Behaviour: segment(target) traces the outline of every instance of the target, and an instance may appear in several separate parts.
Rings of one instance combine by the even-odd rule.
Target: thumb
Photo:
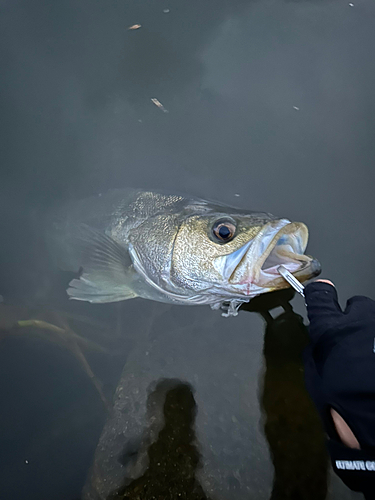
[[[308,317],[310,322],[309,333],[311,340],[315,343],[324,333],[333,328],[338,328],[344,315],[338,302],[338,297],[336,289],[332,284],[319,281],[308,284],[305,289],[305,297],[307,308]]]

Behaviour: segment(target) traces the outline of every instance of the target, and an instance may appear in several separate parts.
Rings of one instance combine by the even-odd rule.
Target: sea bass
[[[249,211],[189,197],[137,190],[119,189],[81,201],[69,202],[55,213],[47,237],[49,247],[55,261],[62,269],[79,272],[80,276],[70,282],[67,292],[70,298],[95,303],[115,302],[137,297],[175,304],[208,304],[214,309],[222,308],[226,316],[235,316],[240,305],[257,295],[289,286],[277,272],[277,268],[281,263],[302,282],[320,273],[318,261],[304,254],[308,239],[308,228],[302,223],[275,217],[269,213]]]

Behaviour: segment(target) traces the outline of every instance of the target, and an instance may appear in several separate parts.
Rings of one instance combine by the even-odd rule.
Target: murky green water
[[[336,282],[342,303],[353,294],[373,295],[374,243],[374,87],[375,65],[373,55],[375,6],[370,0],[317,2],[190,0],[63,2],[0,1],[2,73],[0,220],[2,239],[0,247],[0,346],[0,478],[2,499],[58,500],[182,498],[220,500],[359,499],[331,475],[323,445],[321,426],[303,386],[301,354],[307,340],[302,299],[292,298],[293,313],[284,298],[256,305],[262,313],[242,310],[236,318],[225,319],[207,306],[189,307],[170,306],[141,300],[98,306],[67,301],[64,290],[67,277],[49,272],[38,231],[39,216],[61,201],[124,186],[182,192],[305,222],[311,231],[308,251],[322,262],[324,276]],[[280,303],[285,309],[271,309],[272,321],[265,311]]]

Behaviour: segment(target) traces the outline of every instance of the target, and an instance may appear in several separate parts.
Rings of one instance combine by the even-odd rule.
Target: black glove
[[[309,330],[310,344],[305,353],[305,380],[307,388],[319,412],[329,439],[327,443],[334,470],[351,489],[364,492],[367,499],[373,499],[375,490],[375,328],[375,300],[362,296],[355,296],[348,300],[345,311],[340,308],[335,287],[325,282],[314,282],[305,287],[305,296],[310,323]],[[346,447],[339,438],[331,417],[330,408],[336,410],[349,426],[360,444],[360,450]]]
[[[370,336],[375,336],[375,301],[365,296],[355,296],[349,299],[344,312],[342,310],[338,302],[337,292],[335,287],[327,283],[317,281],[306,286],[305,291],[305,297],[307,308],[308,317],[310,322],[309,331],[309,336],[319,370],[332,349],[337,343],[342,341],[345,336],[358,333],[368,331]]]

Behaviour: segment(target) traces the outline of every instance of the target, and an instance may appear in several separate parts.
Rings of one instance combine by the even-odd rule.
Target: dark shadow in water
[[[258,297],[242,307],[243,310],[258,312],[266,319],[266,327],[263,352],[265,363],[265,370],[262,389],[260,396],[263,413],[265,434],[268,442],[275,471],[271,500],[322,500],[326,498],[327,491],[328,459],[325,447],[323,430],[316,410],[305,388],[303,362],[303,352],[308,342],[308,332],[301,316],[294,313],[289,301],[295,293],[290,289]],[[279,306],[283,307],[284,312],[273,320],[270,310]]]
[[[145,473],[109,496],[108,500],[126,499],[149,500],[155,499],[172,500],[178,499],[201,500],[209,500],[196,478],[196,472],[199,466],[200,456],[195,441],[194,423],[196,412],[196,405],[191,387],[186,383],[176,380],[165,380],[158,383],[157,387],[149,397],[148,403],[149,407],[159,400],[159,394],[165,394],[166,387],[172,387],[167,390],[163,407],[164,425],[154,443],[149,447],[148,452],[149,465]],[[136,459],[137,448],[131,450],[127,447],[122,458],[125,462]],[[151,415],[151,421],[155,418]]]
[[[265,370],[260,397],[263,413],[265,435],[268,441],[275,472],[270,500],[325,500],[327,493],[328,460],[325,448],[323,430],[317,413],[305,389],[302,357],[303,351],[308,342],[308,335],[302,317],[294,313],[289,302],[295,293],[291,289],[258,297],[241,309],[261,314],[266,320],[264,347]],[[207,499],[196,477],[200,459],[194,429],[196,406],[191,387],[178,380],[162,380],[149,396],[148,403],[150,422],[157,420],[157,414],[163,404],[164,425],[147,451],[149,464],[144,474],[110,495],[107,500],[126,499]],[[139,459],[141,443],[134,443],[123,452],[124,465]],[[283,313],[274,319],[269,311],[280,306],[284,309]]]

